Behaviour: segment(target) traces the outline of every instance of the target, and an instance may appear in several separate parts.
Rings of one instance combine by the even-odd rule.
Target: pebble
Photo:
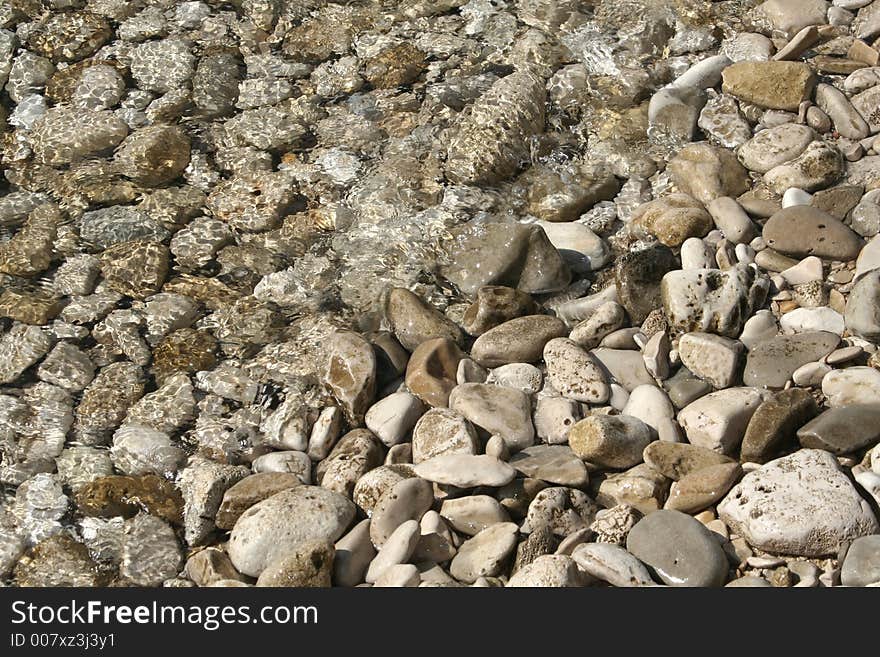
[[[513,553],[516,547],[518,529],[516,524],[504,522],[491,525],[463,543],[450,564],[450,574],[458,580],[467,583],[474,583],[478,578],[496,576],[501,573],[506,561]]]
[[[534,427],[531,417],[531,404],[528,396],[520,390],[488,384],[467,383],[456,387],[449,396],[449,407],[460,413],[477,427],[490,435],[499,435],[511,451],[516,451],[532,445],[534,441]]]
[[[828,409],[797,430],[797,437],[804,448],[821,449],[839,455],[852,453],[864,447],[876,444],[880,439],[880,403],[854,404]]]
[[[323,540],[308,540],[297,544],[289,552],[270,562],[257,579],[256,585],[262,587],[326,588],[331,586],[335,549],[331,541]]]
[[[376,555],[376,551],[370,539],[370,519],[364,519],[358,523],[335,543],[335,557],[333,563],[333,569],[332,582],[338,586],[352,587],[364,582],[367,569]]]
[[[444,500],[440,510],[441,517],[455,530],[472,537],[493,524],[508,522],[509,517],[507,512],[496,499],[487,495],[473,495],[468,497]]]
[[[462,327],[469,335],[479,336],[491,329],[510,320],[526,315],[532,315],[535,309],[535,304],[529,295],[519,290],[510,287],[498,286],[485,286],[477,289],[475,301],[469,305],[462,319]]]
[[[631,350],[612,349],[601,347],[589,352],[590,357],[599,363],[609,375],[609,380],[613,383],[617,383],[625,389],[630,392],[639,386],[644,384],[655,385],[654,379],[647,369],[641,353]]]
[[[417,476],[436,483],[450,485],[460,488],[471,488],[479,486],[501,487],[511,482],[515,476],[516,472],[510,465],[494,457],[487,455],[449,454],[442,454],[431,458],[415,466],[414,471]]]
[[[722,77],[722,90],[744,101],[768,108],[792,111],[796,111],[802,101],[808,100],[816,83],[816,78],[809,66],[801,62],[769,61],[745,61],[735,63],[723,70]]]
[[[424,413],[425,408],[421,401],[412,394],[405,392],[399,392],[388,396],[371,406],[365,416],[365,425],[387,446],[393,446],[405,440],[416,423]]]
[[[743,374],[743,382],[747,385],[779,389],[784,387],[795,371],[803,365],[816,361],[826,356],[836,348],[840,340],[838,335],[828,332],[805,332],[787,336],[778,336],[754,344],[750,349]]]
[[[372,510],[370,530],[370,536],[374,546],[381,547],[398,527],[409,520],[419,521],[434,503],[433,488],[428,481],[415,477],[400,480],[379,498]]]
[[[795,206],[781,210],[773,215],[764,226],[763,237],[770,247],[784,254],[798,257],[813,256],[845,261],[856,259],[863,245],[859,236],[832,216],[820,210],[807,206]]]
[[[463,338],[460,328],[436,309],[428,305],[417,295],[403,288],[393,288],[388,295],[385,307],[385,313],[394,335],[404,348],[412,352],[425,341],[434,338],[446,338],[460,344]]]
[[[719,544],[700,523],[683,513],[672,510],[661,510],[647,516],[637,523],[629,533],[626,544],[627,551],[654,570],[663,582],[671,586],[696,586],[717,587],[722,586],[727,578],[727,558]]]
[[[456,411],[445,408],[435,408],[427,411],[416,423],[412,433],[412,458],[414,464],[418,464],[435,456],[446,454],[461,454],[472,455],[477,453],[479,445],[477,435],[473,427],[465,417]]]
[[[325,459],[319,463],[315,469],[315,480],[322,487],[350,497],[357,481],[366,473],[380,465],[384,459],[380,441],[367,429],[355,429],[344,435]]]
[[[686,194],[671,194],[651,201],[638,207],[633,214],[631,222],[657,238],[661,243],[669,247],[679,247],[686,240],[693,237],[704,237],[712,227],[712,219],[700,202]]]
[[[496,367],[510,363],[521,362],[530,363],[539,361],[545,346],[550,340],[563,336],[569,331],[560,319],[546,315],[530,315],[510,320],[491,329],[479,336],[472,346],[471,357],[483,367]]]
[[[567,443],[570,429],[580,418],[581,414],[578,402],[561,397],[541,397],[537,400],[533,416],[533,420],[537,437],[550,445]]]
[[[674,443],[662,441],[656,441],[649,444],[643,452],[643,457],[646,464],[662,475],[676,481],[704,469],[732,463],[733,459],[727,456],[703,447],[686,443]]]
[[[538,557],[532,562],[519,570],[511,577],[506,586],[513,588],[525,588],[548,587],[558,588],[571,587],[578,587],[582,585],[582,577],[578,567],[571,557],[560,555],[543,555]]]
[[[519,389],[527,394],[535,394],[541,390],[543,382],[543,375],[540,369],[528,363],[511,363],[491,370],[485,379],[486,383]]]
[[[660,282],[666,273],[678,268],[678,262],[672,250],[661,244],[656,244],[647,248],[623,254],[615,264],[615,272],[616,292],[620,302],[633,322],[638,323],[644,321],[650,312],[661,305],[660,290]]]
[[[375,583],[388,568],[401,564],[405,564],[410,558],[415,549],[420,536],[420,530],[419,523],[415,520],[407,520],[398,526],[387,539],[379,550],[375,558],[370,562],[365,579],[366,583]]]
[[[464,358],[464,354],[455,343],[447,338],[434,338],[421,343],[412,354],[407,364],[405,382],[409,391],[427,405],[433,407],[443,407],[449,405],[450,394],[456,385],[459,362]]]
[[[818,412],[817,404],[809,392],[798,388],[792,388],[777,393],[760,404],[750,419],[746,429],[741,447],[740,457],[743,462],[765,463],[776,456],[783,450],[793,445],[796,437],[795,433],[812,419]]]
[[[726,239],[735,244],[742,244],[750,242],[757,236],[757,230],[745,211],[732,197],[719,197],[710,202],[706,207],[714,222],[716,227],[723,232]],[[712,265],[704,265],[708,267]]]
[[[587,226],[577,222],[557,223],[545,221],[540,221],[536,223],[542,227],[552,245],[558,249],[560,254],[572,271],[584,273],[601,269],[607,264],[610,258],[610,252],[604,241]]]
[[[324,380],[334,397],[338,400],[349,417],[355,421],[361,421],[375,394],[376,376],[376,359],[372,346],[358,334],[347,331],[337,331],[330,339],[327,350],[328,356],[324,376]]]
[[[594,519],[598,509],[595,503],[582,491],[566,487],[550,487],[542,490],[536,494],[529,505],[527,514],[521,530],[526,533],[548,529],[557,536],[562,537],[568,536],[575,532],[588,528]]]
[[[833,408],[844,407],[852,405],[875,403],[880,397],[880,371],[872,367],[860,366],[855,366],[840,370],[832,370],[825,375],[822,380],[822,392],[827,398],[829,406]]]
[[[635,557],[620,546],[608,543],[586,543],[576,547],[571,555],[577,566],[588,574],[613,586],[618,587],[653,586],[655,584],[646,567]]]
[[[664,508],[675,510],[690,514],[698,512],[710,506],[722,498],[739,479],[742,475],[742,469],[738,463],[724,463],[719,465],[709,466],[689,473],[678,480],[672,483]]]
[[[621,327],[625,320],[626,312],[621,305],[613,301],[609,301],[598,306],[590,316],[577,324],[571,331],[568,337],[582,347],[586,349],[592,349],[599,345],[604,338]]]
[[[679,412],[678,420],[685,432],[690,443],[724,454],[730,454],[739,446],[746,428],[752,416],[764,398],[758,389],[749,387],[741,387],[715,391],[693,402]]]
[[[775,167],[797,158],[818,135],[808,126],[794,123],[786,123],[779,126],[763,130],[759,132],[739,149],[737,156],[740,162],[748,169],[762,174],[766,173]]]
[[[607,401],[610,395],[610,390],[605,373],[592,357],[574,341],[567,338],[556,338],[547,342],[544,348],[544,360],[546,364],[548,382],[565,397],[577,401],[592,403],[602,403]]]
[[[825,306],[816,308],[798,308],[783,315],[780,320],[780,326],[784,333],[788,334],[820,331],[834,333],[841,336],[845,329],[844,316],[831,308]]]
[[[867,586],[880,582],[880,535],[858,537],[849,547],[843,561],[840,575],[841,585],[846,586]]]
[[[300,485],[301,481],[295,474],[284,472],[268,472],[249,475],[231,486],[224,491],[216,513],[215,522],[220,529],[232,529],[238,519],[244,512],[255,504],[264,500],[284,490]]]
[[[574,424],[569,435],[569,444],[574,453],[583,460],[602,467],[621,469],[631,467],[641,462],[643,449],[654,440],[649,426],[635,417],[627,416],[592,415]]]
[[[880,270],[876,269],[867,273],[857,280],[851,291],[847,300],[844,316],[846,328],[852,333],[856,335],[872,341],[880,339],[880,286]],[[865,247],[863,254],[859,259],[860,264],[864,268],[863,256],[869,247]]]
[[[707,141],[686,145],[668,162],[667,171],[681,191],[691,196],[705,205],[722,196],[738,196],[748,189],[748,177],[746,171],[729,151],[711,146]],[[726,68],[725,73],[739,64]]]
[[[678,350],[681,361],[692,373],[708,382],[718,389],[727,388],[735,383],[744,349],[741,342],[708,333],[692,332],[682,336],[679,341]]]
[[[512,467],[525,476],[555,484],[580,488],[585,486],[589,479],[587,470],[582,460],[574,453],[570,447],[562,445],[536,445],[524,449],[511,457],[508,462]]]
[[[817,557],[836,553],[842,542],[878,532],[877,521],[867,502],[861,498],[832,455],[822,450],[802,449],[790,455],[775,460],[748,474],[730,492],[718,506],[719,515],[730,528],[745,538],[753,546],[769,553],[811,557]]]

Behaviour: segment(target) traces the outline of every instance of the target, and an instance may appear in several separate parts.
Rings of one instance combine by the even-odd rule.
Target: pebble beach
[[[204,0],[7,0],[0,13],[0,587],[877,587],[880,580],[880,0]]]

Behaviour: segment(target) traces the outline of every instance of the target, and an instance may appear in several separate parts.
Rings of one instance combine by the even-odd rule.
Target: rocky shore
[[[0,10],[0,579],[7,586],[836,587],[880,586],[880,0],[365,0],[342,4],[325,0],[10,0]]]

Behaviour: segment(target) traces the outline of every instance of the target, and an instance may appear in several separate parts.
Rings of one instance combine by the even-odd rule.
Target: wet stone
[[[803,447],[828,451],[834,454],[846,454],[855,452],[861,448],[875,444],[880,440],[880,404],[857,404],[828,409],[811,421],[802,425],[797,431],[797,437]]]
[[[170,523],[180,525],[182,520],[183,499],[174,485],[165,479],[156,475],[149,474],[141,476],[114,475],[97,478],[80,488],[75,498],[79,511],[89,516],[108,517],[121,516],[129,518],[142,511],[156,516]]]
[[[841,339],[833,333],[821,332],[807,332],[789,336],[780,336],[759,342],[750,348],[743,374],[743,382],[747,385],[760,386],[779,389],[789,380],[796,369],[807,363],[819,360],[833,351]]]

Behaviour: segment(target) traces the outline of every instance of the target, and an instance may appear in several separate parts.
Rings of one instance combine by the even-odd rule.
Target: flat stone
[[[343,496],[323,488],[312,486],[299,486],[278,493],[249,508],[236,522],[230,535],[227,552],[238,571],[257,578],[269,564],[292,549],[298,544],[307,540],[323,540],[334,541],[339,538],[354,518],[356,506]]]
[[[471,488],[479,486],[501,487],[511,482],[516,475],[516,471],[508,464],[494,457],[486,455],[446,454],[433,457],[415,466],[415,474],[419,477],[436,483],[456,486],[460,488]]]
[[[589,352],[591,357],[595,359],[607,372],[610,381],[618,383],[629,392],[641,385],[656,385],[653,378],[646,368],[644,360],[638,351],[606,348],[600,347]]]
[[[852,333],[873,342],[880,341],[880,270],[876,269],[869,272],[857,280],[848,297],[844,315],[846,328]]]
[[[350,331],[337,331],[331,337],[327,346],[328,358],[324,375],[325,383],[351,419],[357,423],[362,421],[365,413],[375,394],[376,376],[376,358],[372,347],[362,336]]]
[[[630,416],[592,415],[580,421],[573,426],[569,435],[569,444],[572,450],[579,458],[602,467],[621,469],[630,467],[641,462],[644,448],[655,439],[649,427],[639,419]]]
[[[478,438],[475,430],[468,420],[458,412],[447,408],[436,408],[428,411],[420,418],[413,429],[412,442],[412,459],[414,464],[418,464],[431,458],[443,454],[476,454],[479,446]]]
[[[710,506],[722,498],[739,479],[742,475],[742,469],[739,463],[734,462],[710,466],[691,472],[672,484],[670,488],[670,492],[664,508],[681,511],[690,514],[698,512]]]
[[[575,455],[570,447],[562,445],[536,445],[527,448],[512,456],[508,463],[516,470],[526,476],[545,481],[549,483],[579,488],[585,486],[589,479],[587,471],[582,460]]]
[[[487,495],[472,495],[470,496],[444,500],[440,510],[440,515],[457,531],[469,536],[474,536],[489,526],[499,523],[510,521],[508,513],[495,498]]]
[[[880,403],[852,405],[829,409],[798,429],[797,436],[804,448],[822,449],[838,455],[852,453],[864,447],[875,444],[880,440]]]
[[[602,403],[608,400],[611,392],[605,372],[588,353],[572,340],[560,337],[546,342],[543,355],[547,370],[547,380],[562,396],[577,401],[592,403]]]
[[[854,366],[843,369],[830,371],[822,378],[822,392],[826,396],[828,405],[832,407],[839,407],[857,404],[871,404],[880,400],[880,371],[872,367],[862,366]]]
[[[719,543],[703,525],[686,514],[671,510],[660,510],[645,517],[634,526],[627,537],[626,550],[654,570],[667,585],[693,587],[718,587],[723,585],[727,577],[728,565],[727,559]]]
[[[448,407],[460,413],[476,426],[490,435],[497,435],[501,437],[509,449],[514,452],[532,445],[534,441],[534,428],[531,418],[531,405],[528,395],[519,390],[494,385],[473,383],[457,386],[450,395]]]
[[[741,448],[741,462],[764,463],[777,456],[779,452],[794,444],[797,430],[818,413],[818,407],[813,397],[805,389],[794,388],[777,393],[771,398],[763,401],[752,416],[746,429]]]
[[[563,555],[543,555],[538,557],[531,563],[518,570],[510,579],[506,586],[510,588],[531,588],[546,587],[555,588],[578,587],[582,585],[582,577],[577,566],[571,557]]]
[[[835,260],[848,261],[856,258],[863,245],[861,238],[841,222],[830,215],[810,206],[793,206],[781,210],[773,215],[764,226],[763,237],[768,246],[784,254],[799,257],[814,255]]]
[[[740,148],[737,154],[738,159],[747,169],[763,174],[777,166],[793,160],[801,154],[813,140],[817,139],[818,135],[809,126],[793,123],[787,123],[782,125],[760,131]]]
[[[730,454],[739,446],[748,423],[763,399],[759,390],[748,387],[726,389],[711,393],[693,402],[680,411],[678,419],[690,443],[724,454]]]
[[[654,582],[645,566],[634,556],[618,545],[607,543],[586,543],[576,547],[572,553],[572,558],[579,567],[591,576],[606,582],[615,587],[653,586]]]
[[[462,326],[467,333],[473,336],[478,336],[495,327],[517,317],[534,314],[536,306],[531,297],[526,293],[511,287],[499,286],[485,286],[477,289],[475,301],[469,305],[462,318]]]
[[[335,549],[332,542],[325,540],[303,541],[294,547],[292,551],[271,562],[259,576],[256,585],[262,587],[282,587],[325,588],[330,587],[335,553]]]
[[[673,252],[666,246],[659,244],[639,251],[625,253],[618,257],[615,266],[615,277],[617,292],[621,305],[625,308],[633,322],[641,323],[651,311],[661,306],[660,283],[665,274],[678,268],[679,264]]]
[[[840,336],[826,332],[812,332],[772,338],[753,345],[748,355],[742,381],[747,385],[779,389],[783,388],[794,372],[803,365],[819,360],[834,350],[840,342]]]
[[[732,458],[706,448],[686,443],[674,443],[663,441],[655,441],[647,446],[643,453],[644,461],[656,471],[669,478],[676,481],[701,470],[719,465],[734,463]]]
[[[420,520],[426,511],[430,509],[434,501],[432,485],[427,481],[416,477],[401,480],[382,495],[373,509],[371,519],[370,534],[373,544],[377,547],[381,547],[392,533],[402,524],[409,520]]]
[[[428,405],[434,407],[448,406],[450,393],[456,384],[458,365],[465,355],[455,343],[447,338],[435,338],[424,342],[417,347],[410,358],[407,365],[405,381],[409,391]]]
[[[767,108],[791,111],[796,111],[802,101],[809,99],[816,83],[816,77],[811,68],[802,62],[771,61],[748,61],[734,63],[722,72],[722,90],[744,101]]]
[[[215,524],[222,529],[232,529],[235,523],[244,512],[255,504],[281,491],[301,485],[299,478],[293,473],[278,472],[255,473],[246,477],[233,485],[225,491],[216,515]]]
[[[877,521],[869,505],[858,493],[831,453],[819,450],[803,449],[793,454],[777,459],[746,475],[718,506],[719,516],[731,529],[746,539],[751,546],[770,553],[810,557],[818,557],[836,553],[843,542],[880,531]]]
[[[461,345],[463,337],[461,329],[438,310],[429,305],[419,296],[404,288],[392,288],[388,295],[385,306],[385,314],[396,337],[404,347],[411,352],[423,342],[433,338],[446,338]]]
[[[498,523],[488,527],[463,543],[450,565],[450,574],[458,580],[468,583],[472,583],[481,577],[489,577],[499,575],[516,548],[518,529],[514,523]]]
[[[840,575],[842,586],[867,586],[880,582],[880,535],[859,537],[850,545],[843,562]]]
[[[557,249],[553,246],[540,226],[514,223],[492,223],[468,228],[453,251],[451,261],[455,263],[443,273],[466,294],[475,294],[480,287],[488,285],[502,285],[516,288],[526,293],[546,293],[560,290],[566,287],[571,279],[571,273]]]
[[[569,332],[563,320],[547,315],[530,315],[513,319],[491,329],[479,336],[472,346],[470,357],[483,367],[497,367],[505,364],[519,362],[532,363],[540,360],[545,346],[551,339],[561,337]]]
[[[365,416],[365,425],[387,446],[392,446],[405,440],[414,426],[425,410],[424,404],[415,396],[407,392],[398,392],[381,399],[370,407]]]
[[[693,197],[705,205],[716,198],[726,196],[737,197],[750,187],[747,172],[730,151],[713,146],[707,142],[691,143],[681,149],[668,163],[667,171],[680,191]],[[725,69],[725,73],[734,67],[743,64],[736,64]]]
[[[694,332],[685,334],[680,338],[678,348],[681,361],[693,374],[709,382],[716,388],[727,388],[734,384],[737,377],[741,358],[744,349],[742,344],[738,341],[708,333]]]

